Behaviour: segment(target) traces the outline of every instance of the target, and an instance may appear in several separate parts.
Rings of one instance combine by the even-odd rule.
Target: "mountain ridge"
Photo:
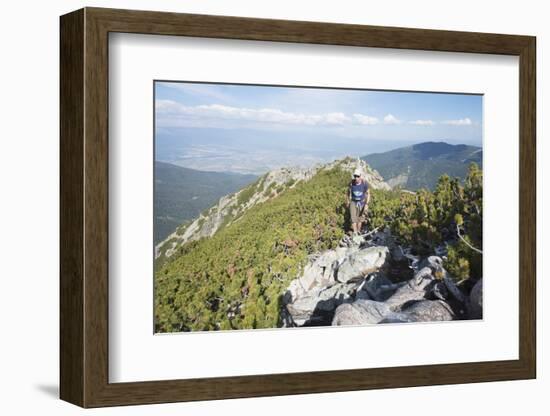
[[[447,174],[452,177],[458,177],[462,179],[466,176],[470,162],[474,162],[482,168],[483,155],[482,148],[477,146],[462,144],[451,144],[441,141],[429,141],[395,149],[387,152],[369,154],[361,157],[382,175],[384,179],[392,188],[399,187],[414,191],[421,188],[434,189],[438,179],[443,174]]]
[[[219,199],[218,203],[205,210],[189,224],[182,224],[165,239],[155,246],[155,258],[158,262],[163,257],[171,257],[179,247],[189,242],[214,235],[222,226],[226,226],[238,220],[246,211],[255,206],[281,194],[286,190],[294,187],[299,183],[308,181],[320,171],[332,169],[336,167],[340,168],[351,174],[354,169],[359,168],[364,172],[367,181],[373,189],[387,189],[391,188],[382,179],[379,174],[360,159],[347,157],[325,164],[319,164],[310,168],[292,167],[285,167],[273,170],[263,175],[253,183],[235,193],[223,196]]]
[[[364,161],[348,158],[306,172],[297,168],[277,170],[229,197],[236,205],[218,204],[205,212],[191,233],[196,239],[168,241],[155,265],[155,332],[203,331],[324,325],[357,325],[391,322],[408,322],[477,318],[481,303],[475,298],[476,311],[470,310],[467,298],[476,286],[479,293],[482,270],[481,251],[471,247],[482,248],[482,172],[473,164],[463,185],[456,179],[442,174],[435,191],[404,192],[391,189]],[[351,237],[345,234],[350,227],[346,194],[352,170],[359,166],[364,169],[373,190],[368,212],[367,233]],[[173,250],[170,256],[165,255],[168,249]],[[425,262],[433,265],[426,269]]]

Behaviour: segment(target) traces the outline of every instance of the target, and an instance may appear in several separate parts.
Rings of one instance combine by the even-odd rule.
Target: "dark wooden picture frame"
[[[536,378],[536,164],[535,130],[536,126],[536,41],[534,37],[524,36],[412,29],[338,24],[91,8],[86,8],[62,16],[60,20],[60,114],[60,190],[60,395],[62,399],[83,407],[91,407],[342,391]],[[427,365],[281,374],[123,383],[110,383],[108,377],[108,106],[108,36],[110,32],[287,42],[508,55],[518,56],[520,69],[519,114],[520,205],[519,210],[520,247],[519,258],[519,359],[515,360],[435,365]]]

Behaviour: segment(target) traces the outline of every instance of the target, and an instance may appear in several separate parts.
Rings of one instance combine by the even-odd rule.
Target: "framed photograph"
[[[535,147],[535,37],[91,8],[61,16],[61,137],[60,398],[83,407],[93,407],[536,378],[535,287],[536,210]]]

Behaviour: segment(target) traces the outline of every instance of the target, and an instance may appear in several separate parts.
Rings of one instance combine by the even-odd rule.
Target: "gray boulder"
[[[307,322],[317,313],[333,311],[336,307],[345,302],[349,302],[353,301],[353,295],[356,289],[357,284],[346,284],[338,283],[328,287],[319,287],[304,293],[293,301],[286,304],[286,310],[291,317],[294,323],[299,326]]]
[[[393,311],[385,304],[387,303],[361,299],[351,303],[342,304],[336,309],[332,323],[333,326],[358,325],[363,325],[384,323],[393,322],[413,322],[407,314]]]
[[[333,320],[333,325],[358,325],[395,322],[414,322],[421,321],[431,315],[443,318],[449,318],[445,314],[448,310],[435,303],[439,301],[427,301],[435,304],[419,302],[426,300],[426,296],[434,285],[435,280],[430,267],[425,267],[416,273],[412,279],[400,285],[395,285],[382,275],[378,273],[374,274],[360,285],[358,293],[366,291],[373,300],[356,298],[355,302],[340,305],[336,309]],[[386,301],[379,301],[384,287],[391,287],[394,292]],[[402,310],[405,305],[411,305],[408,310]]]
[[[430,299],[435,300],[439,299],[440,300],[447,300],[449,297],[449,292],[446,286],[443,282],[439,281],[436,281],[432,287],[428,297]]]
[[[419,270],[419,266],[420,262],[421,261],[419,256],[413,255],[409,253],[411,252],[405,251],[405,257],[407,260],[409,265],[412,269],[416,271]]]
[[[444,273],[443,282],[450,293],[455,299],[456,300],[462,304],[466,303],[466,297],[451,278],[446,271]]]
[[[388,315],[391,313],[387,305],[381,302],[360,299],[352,303],[342,304],[336,309],[332,323],[333,326],[354,325],[377,324]]]
[[[386,266],[389,259],[389,249],[384,246],[373,246],[355,252],[347,256],[339,267],[337,273],[337,280],[344,283],[352,280],[356,280],[364,277],[371,273],[378,271],[382,267]]]
[[[419,270],[427,267],[431,269],[433,275],[437,280],[441,280],[445,286],[445,288],[454,299],[461,303],[465,303],[466,299],[464,295],[456,285],[443,266],[443,260],[438,256],[430,256],[420,261],[419,266]]]
[[[357,286],[356,284],[343,284],[337,283],[331,287],[325,288],[321,290],[318,296],[319,302],[318,307],[326,311],[330,311],[334,309],[339,305],[344,302],[349,301],[354,293]]]
[[[411,316],[405,313],[392,313],[387,316],[379,322],[379,324],[396,323],[407,323],[414,322],[414,321]]]
[[[454,320],[454,314],[451,308],[446,302],[439,300],[431,301],[433,300],[422,300],[414,303],[402,311],[405,314],[409,317],[411,322],[447,321]]]
[[[286,304],[286,310],[296,325],[301,326],[310,319],[319,301],[318,296],[321,289],[317,289],[309,292],[295,299],[290,303]]]
[[[343,304],[337,307],[332,323],[335,326],[392,323],[428,322],[433,321],[449,321],[454,319],[454,315],[451,308],[445,302],[438,300],[435,301],[425,300],[414,302],[409,306],[401,311],[393,311],[386,303],[369,300],[356,300],[355,302]]]
[[[327,250],[305,266],[303,273],[300,279],[300,284],[306,291],[316,286],[327,286],[333,284],[335,281],[335,275],[339,265],[343,261],[344,257],[348,254],[348,250],[342,248],[338,248],[335,250]]]
[[[356,300],[362,299],[365,300],[372,300],[371,296],[369,294],[366,290],[362,289],[357,291],[355,297]]]
[[[289,285],[286,291],[283,296],[283,303],[286,304],[292,303],[294,301],[300,296],[301,296],[305,293],[305,289],[303,287],[300,282],[300,279],[294,279]]]
[[[397,289],[406,283],[395,284],[390,281],[383,273],[378,272],[372,274],[366,279],[362,285],[362,290],[366,291],[371,299],[378,301],[384,301],[388,299]]]
[[[483,314],[483,284],[481,278],[474,286],[472,289],[467,303],[468,307],[468,314],[470,319],[481,319]]]
[[[386,304],[393,310],[399,310],[402,305],[408,302],[421,300],[425,299],[431,288],[435,279],[430,268],[426,267],[417,272],[414,277],[407,282],[403,286],[399,287],[393,295],[386,300]]]
[[[433,271],[435,272],[440,270],[443,269],[443,260],[438,256],[429,256],[429,257],[422,259],[418,264],[418,268],[419,270],[423,268],[428,267]]]
[[[389,227],[385,227],[385,228],[374,233],[371,237],[370,242],[377,245],[382,246],[386,246],[392,249],[395,245],[395,239],[392,235]]]
[[[407,260],[405,253],[401,245],[396,245],[391,251],[391,253],[393,261],[399,262]]]

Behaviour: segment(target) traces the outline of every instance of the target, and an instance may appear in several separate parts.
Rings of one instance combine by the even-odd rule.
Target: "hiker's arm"
[[[370,188],[371,187],[367,188],[366,197],[366,207],[368,208],[370,200]]]

